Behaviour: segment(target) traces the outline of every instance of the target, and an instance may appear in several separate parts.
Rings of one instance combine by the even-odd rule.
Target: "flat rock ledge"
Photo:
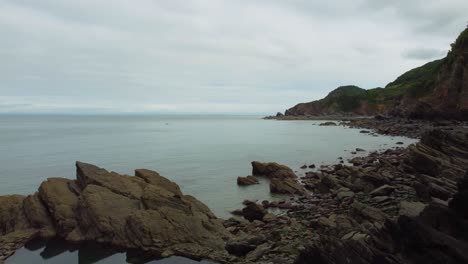
[[[227,263],[229,258],[224,248],[225,240],[230,237],[219,219],[212,213],[208,207],[194,197],[182,193],[178,185],[163,177],[156,172],[144,169],[135,170],[135,176],[121,175],[86,163],[76,162],[77,180],[61,178],[49,178],[40,185],[38,192],[28,196],[14,195],[0,196],[0,263],[10,256],[19,248],[32,239],[59,237],[71,242],[95,241],[123,249],[136,249],[155,257],[177,255],[197,259],[211,259]]]

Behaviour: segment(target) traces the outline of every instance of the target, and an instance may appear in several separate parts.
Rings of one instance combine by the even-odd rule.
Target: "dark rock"
[[[238,177],[237,180],[237,184],[243,186],[249,185],[258,184],[259,182],[257,178],[253,176],[248,176],[244,177]]]
[[[338,125],[334,122],[333,122],[329,121],[331,122],[325,122],[318,125],[320,126],[336,126]]]
[[[264,206],[255,203],[251,203],[244,208],[242,210],[242,215],[243,215],[245,219],[249,220],[251,222],[255,220],[262,220],[265,215],[268,212],[262,207]]]
[[[252,163],[253,171],[252,169],[252,174],[256,176],[264,176],[270,178],[270,179],[275,178],[295,178],[297,177],[293,171],[293,170],[288,167],[287,166],[272,162],[268,163],[264,163],[256,161],[253,161]]]

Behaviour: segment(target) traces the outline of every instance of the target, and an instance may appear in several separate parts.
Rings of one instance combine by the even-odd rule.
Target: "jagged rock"
[[[240,177],[240,175],[237,179],[237,184],[243,186],[257,184],[259,183],[258,179],[256,177],[252,176]]]
[[[263,218],[267,213],[267,212],[263,207],[262,205],[255,203],[251,203],[242,209],[242,213],[245,219],[249,220],[251,222],[255,220],[262,220]]]
[[[146,169],[136,169],[135,172],[135,176],[140,178],[144,180],[146,182],[150,184],[158,186],[166,190],[178,195],[182,195],[182,193],[179,186],[175,183],[162,176],[158,173],[157,172]]]
[[[76,216],[76,212],[78,208],[78,197],[69,187],[73,182],[72,180],[60,178],[49,178],[40,185],[39,190],[39,196],[46,206],[56,225],[57,234],[62,237],[66,238],[70,232],[77,228],[78,223]]]
[[[20,242],[14,249],[36,236],[43,238],[55,233],[66,240],[75,242],[95,241],[125,249],[138,249],[157,256],[164,252],[165,257],[174,254],[196,258],[216,258],[222,260],[225,255],[223,238],[230,237],[221,221],[202,203],[191,196],[182,194],[179,187],[174,183],[154,172],[142,169],[136,171],[134,176],[127,176],[107,171],[90,164],[77,162],[77,181],[59,178],[51,178],[41,184],[38,194],[26,197],[20,196],[0,196],[0,214],[1,242],[11,238]],[[0,247],[0,255],[5,255],[8,250]]]
[[[290,178],[281,179],[277,178],[273,178],[270,182],[270,191],[271,193],[290,194],[304,194],[305,190],[305,188],[295,180]]]
[[[253,161],[252,164],[253,169],[252,170],[252,175],[257,176],[264,176],[270,178],[270,179],[275,178],[295,178],[297,177],[293,171],[293,170],[288,167],[287,166],[272,162],[268,163],[264,163],[256,161]]]

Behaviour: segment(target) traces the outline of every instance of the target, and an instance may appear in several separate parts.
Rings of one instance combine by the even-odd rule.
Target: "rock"
[[[357,241],[365,239],[369,237],[368,235],[364,233],[360,233],[356,231],[353,231],[345,235],[340,239],[345,240],[353,240]]]
[[[280,112],[277,112],[276,117],[280,117],[284,116],[284,114]]]
[[[248,253],[253,250],[259,245],[265,242],[265,237],[261,235],[249,235],[245,236],[242,236],[238,238],[234,239],[231,240],[226,243],[226,250],[231,254],[238,256],[244,256]]]
[[[338,200],[343,200],[345,198],[350,198],[354,197],[355,193],[351,191],[340,191],[342,192],[338,192],[336,196]]]
[[[306,169],[307,167],[307,165],[304,165],[299,168],[303,169]]]
[[[248,176],[244,177],[238,177],[237,180],[237,184],[243,186],[249,185],[258,184],[259,182],[257,178],[253,176]]]
[[[179,186],[155,172],[142,169],[136,171],[134,176],[122,175],[102,169],[90,164],[77,162],[77,180],[50,178],[42,183],[38,193],[27,197],[19,196],[0,196],[0,241],[6,242],[9,248],[0,246],[0,258],[35,237],[46,238],[55,234],[64,239],[71,242],[93,241],[128,250],[137,249],[154,256],[175,254],[197,258],[216,258],[221,260],[226,256],[223,239],[230,236],[219,219],[202,203],[193,197],[181,193]]]
[[[396,142],[395,144],[399,145],[403,145],[404,143],[400,141],[401,142]]]
[[[365,150],[361,148],[356,148],[355,150],[358,152],[364,152]]]
[[[391,194],[394,190],[395,188],[392,186],[388,185],[384,185],[376,189],[369,193],[369,195],[373,197],[376,196],[387,196]]]
[[[415,202],[401,201],[399,205],[399,215],[404,215],[410,217],[415,217],[419,215],[424,209],[424,208],[428,205],[420,202]]]
[[[383,203],[388,201],[392,199],[391,198],[387,196],[376,196],[372,198],[372,200],[378,203]]]
[[[39,196],[46,206],[55,223],[57,234],[65,239],[74,229],[78,227],[78,221],[76,214],[78,207],[78,197],[69,187],[74,183],[72,180],[60,178],[49,178],[40,185],[39,190]]]
[[[334,122],[328,121],[330,122],[325,122],[318,125],[320,126],[336,126],[338,125]]]
[[[230,212],[232,215],[241,216],[243,215],[243,213],[241,209],[238,209],[234,210]]]
[[[270,191],[271,193],[290,194],[296,194],[300,195],[305,193],[305,188],[295,180],[290,178],[282,179],[277,178],[273,178],[270,182]]]
[[[315,166],[317,165],[313,164],[308,166],[310,167],[308,168],[312,168],[312,169],[317,167]]]
[[[175,183],[162,176],[158,173],[157,172],[146,169],[139,169],[135,170],[135,176],[140,178],[142,179],[147,183],[158,186],[177,195],[182,195],[182,193],[179,186]]]
[[[246,206],[246,207],[242,209],[242,213],[245,219],[249,220],[251,222],[255,220],[262,220],[263,218],[267,213],[267,212],[263,207],[262,205],[255,203],[253,203]]]
[[[297,177],[293,171],[293,170],[288,167],[287,166],[272,162],[268,163],[264,163],[256,161],[253,161],[252,164],[253,169],[252,171],[252,175],[257,176],[264,176],[271,179],[274,178],[295,178]]]
[[[24,213],[22,205],[25,197],[21,195],[9,195],[5,196],[0,196],[0,235],[4,235],[17,230],[24,229],[29,227],[29,223]]]
[[[262,221],[267,223],[275,221],[277,217],[274,214],[268,213],[266,214],[265,214],[262,220]]]

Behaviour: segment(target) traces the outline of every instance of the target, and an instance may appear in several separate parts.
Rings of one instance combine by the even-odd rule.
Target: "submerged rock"
[[[135,176],[120,175],[86,163],[77,162],[77,180],[58,178],[50,178],[41,184],[38,194],[26,197],[20,196],[0,196],[0,240],[2,245],[0,249],[0,259],[5,259],[15,250],[31,239],[37,237],[45,238],[55,235],[71,242],[94,241],[126,249],[141,249],[151,255],[160,256],[162,252],[195,258],[221,259],[226,255],[223,238],[227,239],[228,235],[221,221],[202,203],[192,196],[182,194],[178,185],[153,171],[141,169],[135,171]]]

